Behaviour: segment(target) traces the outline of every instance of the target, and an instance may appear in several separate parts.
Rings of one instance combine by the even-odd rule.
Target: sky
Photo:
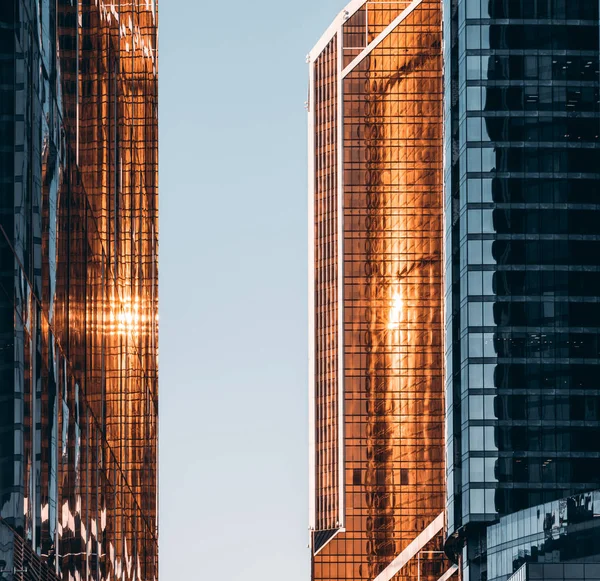
[[[164,0],[159,7],[160,159],[160,571],[162,581],[225,579],[229,581],[304,581],[309,579],[307,461],[307,258],[306,101],[308,69],[304,58],[346,2],[342,0],[306,0],[301,3],[277,0]]]

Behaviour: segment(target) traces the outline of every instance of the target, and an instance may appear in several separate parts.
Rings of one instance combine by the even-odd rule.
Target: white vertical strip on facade
[[[338,451],[339,487],[339,528],[345,528],[345,393],[344,346],[344,221],[343,217],[344,205],[343,201],[344,189],[343,171],[344,167],[344,101],[342,72],[343,66],[343,19],[340,19],[337,37],[337,164],[337,235],[338,289]]]
[[[80,151],[80,74],[79,76],[80,68],[80,29],[81,25],[80,0],[76,0],[76,21],[75,25],[76,35],[76,81],[75,85],[76,89],[76,147],[75,155],[76,159],[76,164],[79,165]]]
[[[315,89],[315,69],[314,60],[309,56],[308,130],[308,310],[309,316],[308,327],[309,407],[309,528],[314,531],[316,524],[316,487],[315,412],[316,399],[315,394],[315,229],[314,225],[315,215]]]

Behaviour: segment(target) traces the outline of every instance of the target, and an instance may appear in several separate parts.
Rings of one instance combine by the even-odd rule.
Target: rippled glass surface
[[[444,505],[442,334],[442,105],[441,4],[426,0],[386,31],[387,27],[402,15],[409,2],[366,3],[349,17],[313,62],[314,92],[311,98],[315,127],[314,176],[315,206],[315,397],[316,530],[312,534],[313,562],[313,580],[372,580],[442,512]],[[442,549],[440,534],[424,547],[420,562],[420,576],[436,581],[448,568],[441,555],[428,552]],[[329,407],[324,407],[320,390],[324,388],[320,363],[330,353]],[[419,559],[412,559],[393,579],[417,579]],[[375,40],[377,45],[364,59],[360,52]],[[324,305],[339,319],[322,317]],[[322,341],[331,328],[329,343]],[[342,461],[343,479],[337,476]],[[332,474],[330,482],[320,475]]]
[[[148,580],[157,578],[157,266],[157,4],[153,1],[106,3],[102,0],[15,1],[0,6],[0,330],[0,520],[18,536],[0,547],[0,560],[21,561],[36,557],[36,579],[51,572],[61,579],[106,579]]]

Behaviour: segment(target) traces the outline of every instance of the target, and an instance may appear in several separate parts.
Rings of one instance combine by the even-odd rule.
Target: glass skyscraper
[[[310,508],[313,579],[368,579],[377,581],[420,577],[420,552],[436,556],[436,530],[444,530],[444,548],[465,581],[548,579],[600,579],[600,338],[600,46],[599,3],[594,0],[416,0],[410,3],[352,2],[310,54],[310,126],[311,405]],[[426,574],[446,578],[456,571],[432,560]],[[446,489],[446,515],[437,529],[438,493]],[[439,434],[439,407],[445,398],[446,438]],[[437,453],[443,439],[446,451],[445,479]],[[435,315],[443,308],[444,341]],[[439,22],[443,9],[443,44]]]
[[[157,303],[157,209],[157,1],[53,0],[1,0],[0,15],[0,580],[106,580],[149,581],[157,578]]]
[[[417,579],[436,581],[455,572],[443,555],[444,506],[442,260],[442,122],[443,108],[441,3],[435,0],[390,2],[353,1],[340,14],[310,54],[309,137],[310,343],[310,528],[313,581]]]
[[[543,563],[561,563],[575,560],[600,561],[600,538],[595,532],[587,549],[578,553],[579,536],[569,534],[597,516],[597,500],[589,494],[600,487],[600,190],[599,21],[597,0],[444,0],[445,55],[445,320],[446,328],[447,486],[448,552],[460,563],[464,580],[507,579],[521,565],[532,562],[518,574],[544,576]],[[580,574],[561,569],[565,579],[578,578]],[[559,575],[559,569],[546,571],[548,576]]]

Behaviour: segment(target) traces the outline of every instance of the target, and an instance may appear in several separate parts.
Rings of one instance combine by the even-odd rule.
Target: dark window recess
[[[598,27],[590,25],[547,25],[495,24],[490,26],[490,45],[500,49],[525,50],[531,49],[536,50],[565,50],[594,51],[598,49],[599,42]]]
[[[489,17],[497,19],[518,19],[522,18],[531,19],[545,19],[598,20],[598,3],[586,0],[582,1],[550,2],[546,0],[535,2],[531,0],[495,0],[482,5],[485,6],[483,17]]]
[[[545,179],[527,178],[523,179],[513,178],[493,178],[492,183],[492,193],[493,201],[497,203],[580,203],[585,204],[596,203],[600,204],[600,192],[598,188],[596,179],[571,178],[553,179]]]
[[[401,469],[401,475],[400,473],[401,479],[401,485],[406,485],[410,484],[410,473],[408,469]]]

